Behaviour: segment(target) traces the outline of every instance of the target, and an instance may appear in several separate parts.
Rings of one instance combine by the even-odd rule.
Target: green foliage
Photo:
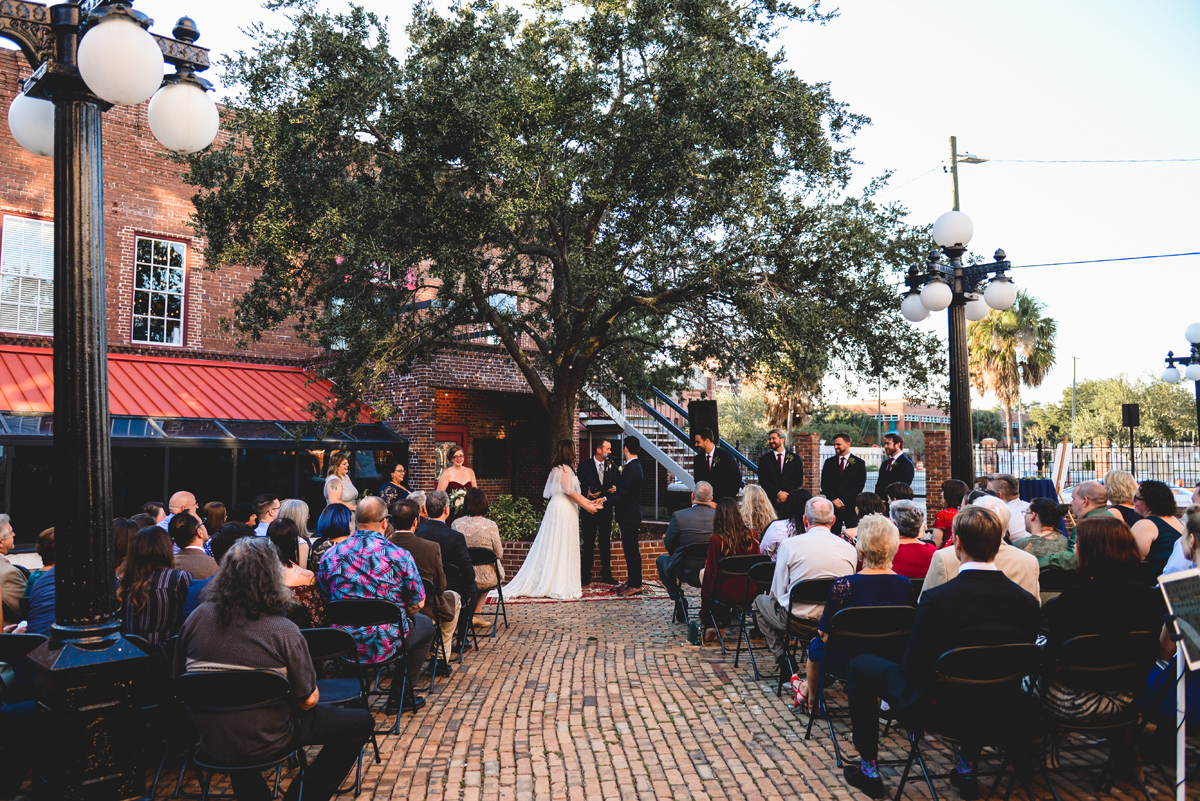
[[[878,421],[869,415],[831,404],[818,411],[807,424],[799,430],[806,432],[817,432],[826,443],[830,443],[838,433],[846,433],[850,435],[854,446],[860,446],[869,437],[872,443],[878,436]]]
[[[903,266],[922,260],[927,231],[907,227],[904,208],[876,203],[877,180],[859,197],[843,196],[854,162],[846,140],[869,121],[833,98],[827,84],[806,82],[769,45],[781,24],[826,20],[817,10],[769,0],[664,3],[660,0],[535,2],[524,13],[496,0],[455,3],[444,16],[429,3],[415,7],[404,61],[390,55],[387,26],[357,6],[342,14],[324,13],[314,0],[272,0],[269,6],[290,11],[282,31],[251,27],[255,48],[226,62],[226,83],[240,90],[225,121],[229,144],[191,157],[189,179],[197,188],[195,222],[209,266],[247,265],[262,272],[235,307],[234,330],[251,340],[280,325],[293,326],[301,339],[333,350],[318,369],[338,387],[334,415],[349,415],[385,374],[433,359],[454,336],[493,336],[514,360],[550,420],[551,440],[570,436],[572,408],[584,383],[618,381],[633,391],[653,383],[667,388],[695,363],[747,375],[766,364],[783,385],[819,382],[827,372],[878,378],[921,390],[945,376],[943,346],[900,320],[896,284]]]
[[[767,400],[764,390],[754,385],[744,385],[737,393],[722,389],[716,393],[720,434],[727,442],[734,443],[740,440],[743,451],[766,447],[768,426],[767,415]]]
[[[1071,424],[1071,387],[1065,387],[1061,403],[1039,405],[1031,410],[1030,434],[1057,443],[1067,434],[1075,444],[1086,445],[1094,438],[1128,442],[1128,430],[1121,427],[1121,404],[1138,403],[1140,407],[1140,426],[1134,429],[1137,444],[1190,441],[1196,438],[1195,399],[1185,386],[1168,384],[1156,378],[1132,380],[1122,375],[1114,378],[1082,381],[1076,385],[1076,412],[1074,428]]]
[[[489,516],[497,525],[501,539],[505,541],[531,541],[535,538],[540,526],[540,514],[527,498],[502,494],[489,505]]]
[[[1003,423],[998,413],[994,410],[977,410],[972,410],[972,422],[974,442],[978,443],[986,438],[1001,439],[1004,433]]]

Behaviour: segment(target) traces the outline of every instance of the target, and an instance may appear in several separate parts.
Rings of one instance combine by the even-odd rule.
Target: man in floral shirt
[[[359,502],[356,510],[358,529],[347,540],[329,547],[320,562],[318,578],[323,594],[330,601],[353,599],[382,599],[394,602],[411,615],[423,606],[425,598],[421,577],[409,552],[389,542],[385,535],[387,510],[381,499],[368,497]],[[400,622],[383,626],[348,628],[358,642],[359,656],[364,664],[378,663],[400,652],[407,666],[410,682],[418,676],[427,657],[434,637],[434,628],[429,618],[422,615],[411,619],[403,615]],[[393,715],[400,707],[401,682],[397,676],[393,681],[385,712]],[[424,699],[417,699],[416,709],[424,705]]]

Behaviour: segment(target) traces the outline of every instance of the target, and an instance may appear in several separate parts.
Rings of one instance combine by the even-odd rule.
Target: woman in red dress
[[[713,615],[725,619],[715,621],[719,625],[728,625],[725,610],[713,604],[714,600],[726,603],[744,604],[753,598],[753,591],[746,577],[717,580],[717,563],[724,557],[739,555],[758,554],[759,540],[743,521],[736,500],[726,497],[718,502],[713,522],[713,533],[710,538],[705,567],[701,574],[701,621],[706,624],[714,621]],[[710,642],[717,639],[717,629],[710,628],[705,631],[704,640]]]
[[[446,523],[451,524],[462,514],[463,500],[455,505],[454,490],[466,490],[477,486],[475,472],[470,468],[465,466],[465,453],[462,447],[456,444],[451,446],[447,451],[447,459],[450,464],[439,477],[436,489],[451,494],[451,513]]]

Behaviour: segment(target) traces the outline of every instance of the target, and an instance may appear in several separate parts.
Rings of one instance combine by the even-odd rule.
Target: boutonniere
[[[857,457],[856,457],[852,455],[847,458],[847,464],[852,464],[858,461]]]
[[[618,472],[619,473],[623,473],[623,471],[625,466],[626,465],[622,464],[617,468]]]
[[[784,460],[785,464],[792,462],[794,459],[794,454],[790,453],[789,453],[785,456]]]
[[[712,464],[714,467],[721,462],[721,456],[719,452],[715,452],[713,457]]]

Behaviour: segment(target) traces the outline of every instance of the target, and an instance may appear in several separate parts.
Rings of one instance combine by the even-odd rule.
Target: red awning
[[[311,402],[330,399],[333,384],[323,379],[309,384],[312,374],[298,367],[142,356],[127,354],[110,354],[108,360],[110,414],[122,416],[284,421],[302,422],[311,419],[306,409]],[[53,411],[53,351],[49,348],[0,346],[0,410],[21,413],[49,413]]]

